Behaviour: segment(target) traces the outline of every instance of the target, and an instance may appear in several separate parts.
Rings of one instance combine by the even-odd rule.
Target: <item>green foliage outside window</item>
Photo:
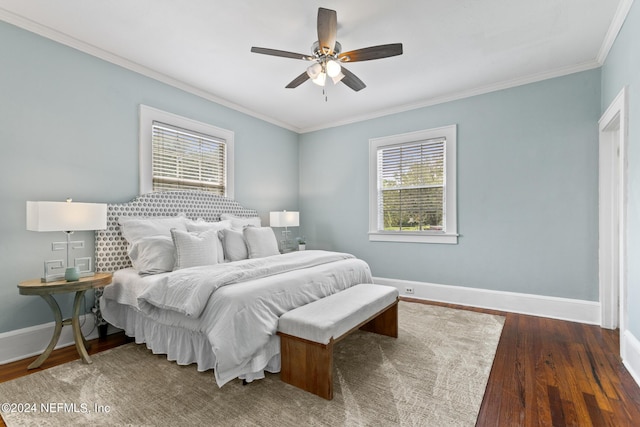
[[[433,140],[397,146],[384,149],[379,151],[379,175],[381,179],[379,204],[381,204],[385,231],[439,231],[444,230],[444,208],[445,204],[444,195],[445,177],[444,164],[444,139]]]

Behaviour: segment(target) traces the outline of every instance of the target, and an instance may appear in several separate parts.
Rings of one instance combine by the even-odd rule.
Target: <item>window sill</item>
[[[369,233],[369,241],[396,242],[426,243],[445,244],[458,244],[458,234],[436,233],[438,232],[430,233],[425,232],[421,233],[399,232],[384,232],[374,231]]]

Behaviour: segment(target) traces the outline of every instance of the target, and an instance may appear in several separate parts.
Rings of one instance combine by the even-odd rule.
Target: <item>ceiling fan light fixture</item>
[[[325,86],[326,81],[326,77],[327,75],[323,72],[321,72],[317,77],[313,78],[312,77],[312,82],[320,86]]]
[[[345,76],[341,71],[335,76],[333,76],[331,77],[334,84],[336,84],[340,82]]]
[[[341,73],[341,65],[336,61],[331,59],[326,62],[326,72],[329,77],[333,78],[339,76]]]
[[[323,68],[321,64],[317,62],[307,68],[307,75],[313,80],[317,78],[323,72]]]
[[[373,46],[342,52],[342,45],[336,40],[338,27],[337,20],[337,11],[319,7],[317,17],[317,28],[318,40],[311,45],[311,55],[268,48],[252,47],[250,52],[262,54],[308,61],[313,63],[305,71],[288,84],[286,88],[295,88],[308,80],[320,86],[325,86],[328,75],[335,84],[341,82],[351,89],[357,92],[367,87],[359,78],[340,64],[386,58],[404,54],[402,43],[397,43]]]

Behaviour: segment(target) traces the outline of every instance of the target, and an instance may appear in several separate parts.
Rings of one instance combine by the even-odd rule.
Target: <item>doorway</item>
[[[626,151],[627,129],[627,91],[625,86],[599,120],[599,287],[601,310],[601,327],[611,329],[619,328],[621,338],[626,330],[626,212]]]

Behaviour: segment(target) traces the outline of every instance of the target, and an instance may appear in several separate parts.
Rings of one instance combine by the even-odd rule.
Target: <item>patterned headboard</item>
[[[107,210],[107,229],[96,231],[95,236],[96,261],[95,266],[97,272],[112,272],[132,265],[127,254],[127,243],[121,234],[118,222],[120,217],[154,217],[175,216],[179,214],[184,214],[191,219],[201,218],[207,221],[219,221],[221,213],[228,213],[243,217],[250,217],[257,216],[257,210],[244,208],[236,201],[220,196],[205,192],[195,191],[165,191],[145,194],[127,203],[117,204],[109,204]]]

